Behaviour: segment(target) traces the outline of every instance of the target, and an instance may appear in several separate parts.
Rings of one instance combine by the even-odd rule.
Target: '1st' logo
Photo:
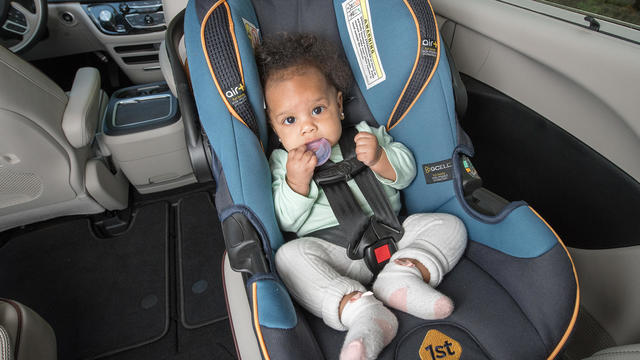
[[[435,360],[439,359],[446,360],[459,360],[463,349],[458,342],[441,332],[433,329],[427,332],[419,350],[420,360]]]

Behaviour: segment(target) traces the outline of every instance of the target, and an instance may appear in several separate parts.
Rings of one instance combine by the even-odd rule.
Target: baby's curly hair
[[[341,58],[337,49],[330,41],[322,40],[311,34],[303,33],[292,34],[280,33],[275,36],[267,37],[256,50],[256,59],[263,87],[271,76],[284,76],[283,71],[291,68],[309,66],[315,67],[323,73],[328,81],[338,90],[345,94],[351,84],[351,72],[345,61]]]

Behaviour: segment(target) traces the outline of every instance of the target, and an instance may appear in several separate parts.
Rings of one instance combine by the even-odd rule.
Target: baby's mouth
[[[319,142],[323,140],[325,138],[319,137],[321,138],[318,138],[305,142],[305,145],[308,146],[312,144],[318,143]]]

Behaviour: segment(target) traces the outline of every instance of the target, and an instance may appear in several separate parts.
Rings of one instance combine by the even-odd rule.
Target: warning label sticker
[[[256,47],[260,45],[260,35],[259,30],[254,24],[243,18],[242,18],[246,33],[251,42],[251,44],[254,49],[254,51]]]
[[[387,78],[381,63],[373,31],[368,0],[347,0],[342,3],[346,23],[353,48],[363,77],[367,88],[368,89],[382,82]]]

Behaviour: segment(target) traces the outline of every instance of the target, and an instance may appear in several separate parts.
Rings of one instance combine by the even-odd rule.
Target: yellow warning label
[[[378,84],[386,79],[386,75],[383,68],[378,51],[373,30],[372,21],[368,0],[347,0],[342,3],[346,23],[353,49],[359,65],[365,84],[368,89]]]
[[[255,48],[260,45],[260,38],[259,29],[254,24],[243,18],[242,18],[245,29],[245,30],[253,48],[254,48],[255,51]]]
[[[462,353],[462,348],[459,343],[445,334],[437,330],[432,329],[427,332],[419,350],[419,355],[421,360],[435,360],[439,359],[446,360],[459,360]]]

